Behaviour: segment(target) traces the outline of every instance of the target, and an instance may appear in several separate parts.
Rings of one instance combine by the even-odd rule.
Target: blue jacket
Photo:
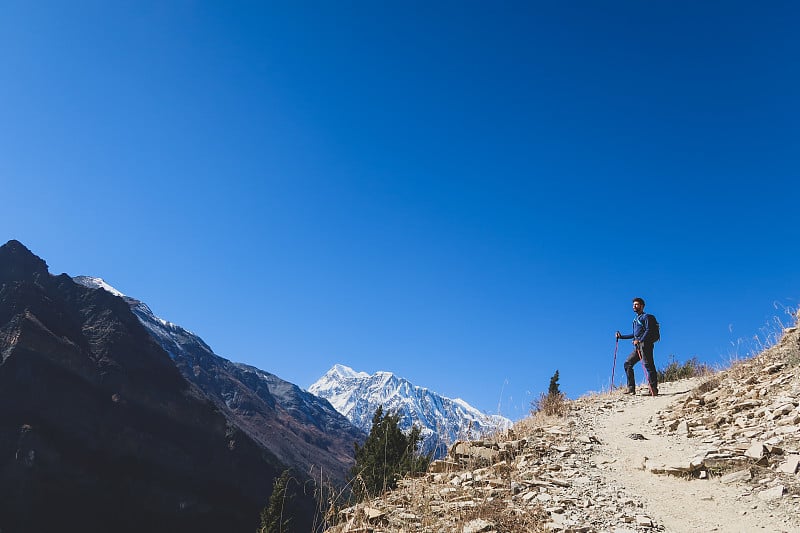
[[[640,313],[633,321],[633,334],[620,336],[620,339],[635,339],[641,342],[653,344],[654,342],[655,328],[655,319],[653,316],[646,313]]]

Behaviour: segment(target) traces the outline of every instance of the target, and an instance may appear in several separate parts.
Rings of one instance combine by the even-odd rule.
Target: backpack
[[[653,341],[654,343],[660,341],[660,325],[654,315],[650,315],[652,318],[652,323],[654,324],[653,335]]]
[[[653,339],[653,343],[660,341],[660,325],[655,316],[651,314],[647,314],[644,316],[648,316],[652,318],[651,326],[653,326],[651,335]],[[638,323],[638,318],[634,320]]]

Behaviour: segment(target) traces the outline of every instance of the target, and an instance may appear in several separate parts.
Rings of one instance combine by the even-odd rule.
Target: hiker
[[[633,367],[637,363],[642,360],[649,383],[651,394],[655,397],[658,393],[657,373],[654,361],[654,344],[658,326],[654,317],[644,312],[645,303],[643,299],[638,297],[633,299],[633,310],[637,315],[633,322],[633,333],[629,335],[622,335],[618,330],[615,335],[617,339],[633,339],[634,349],[623,364],[627,378],[627,390],[624,394],[635,394],[635,379]]]

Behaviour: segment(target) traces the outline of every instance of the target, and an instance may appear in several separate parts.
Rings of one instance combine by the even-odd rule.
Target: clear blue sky
[[[789,321],[781,306],[797,307],[800,294],[798,215],[800,152],[800,10],[796,2],[634,2],[204,2],[6,1],[0,8],[0,173],[2,240],[17,239],[47,261],[53,274],[94,275],[150,305],[156,314],[200,334],[220,356],[252,364],[306,388],[337,362],[364,371],[388,370],[449,397],[461,397],[484,411],[521,418],[558,368],[562,390],[572,397],[609,385],[616,329],[630,330],[632,296],[642,296],[662,324],[664,340],[655,349],[659,368],[673,355],[721,365],[738,352],[776,316]],[[620,360],[630,349],[621,342]]]

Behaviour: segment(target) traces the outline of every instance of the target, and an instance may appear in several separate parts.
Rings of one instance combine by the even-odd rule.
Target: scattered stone
[[[785,489],[783,485],[779,485],[762,491],[757,494],[758,498],[764,501],[771,501],[779,499],[782,497]]]
[[[798,472],[798,468],[800,464],[800,455],[792,455],[783,463],[781,465],[778,469],[782,472],[790,474],[794,474]]]
[[[749,469],[726,474],[721,477],[720,482],[726,484],[737,482],[748,481],[752,479],[752,474]]]
[[[457,470],[460,465],[457,461],[449,460],[446,459],[442,460],[436,460],[432,462],[429,468],[429,472],[437,473],[441,473],[446,472]]]
[[[462,465],[471,463],[478,464],[493,464],[500,456],[500,450],[495,448],[491,444],[487,445],[482,441],[474,442],[458,442],[450,449],[450,456],[457,461],[459,461]]]
[[[369,507],[365,507],[363,511],[368,521],[372,522],[377,521],[382,518],[386,516],[385,512],[379,509]]]
[[[763,443],[759,442],[756,442],[749,448],[745,451],[744,455],[752,458],[757,460],[762,458],[766,452],[766,449]]]
[[[478,518],[480,519],[475,519],[466,524],[462,530],[462,533],[480,533],[487,532],[494,529],[494,524],[486,520]]]

